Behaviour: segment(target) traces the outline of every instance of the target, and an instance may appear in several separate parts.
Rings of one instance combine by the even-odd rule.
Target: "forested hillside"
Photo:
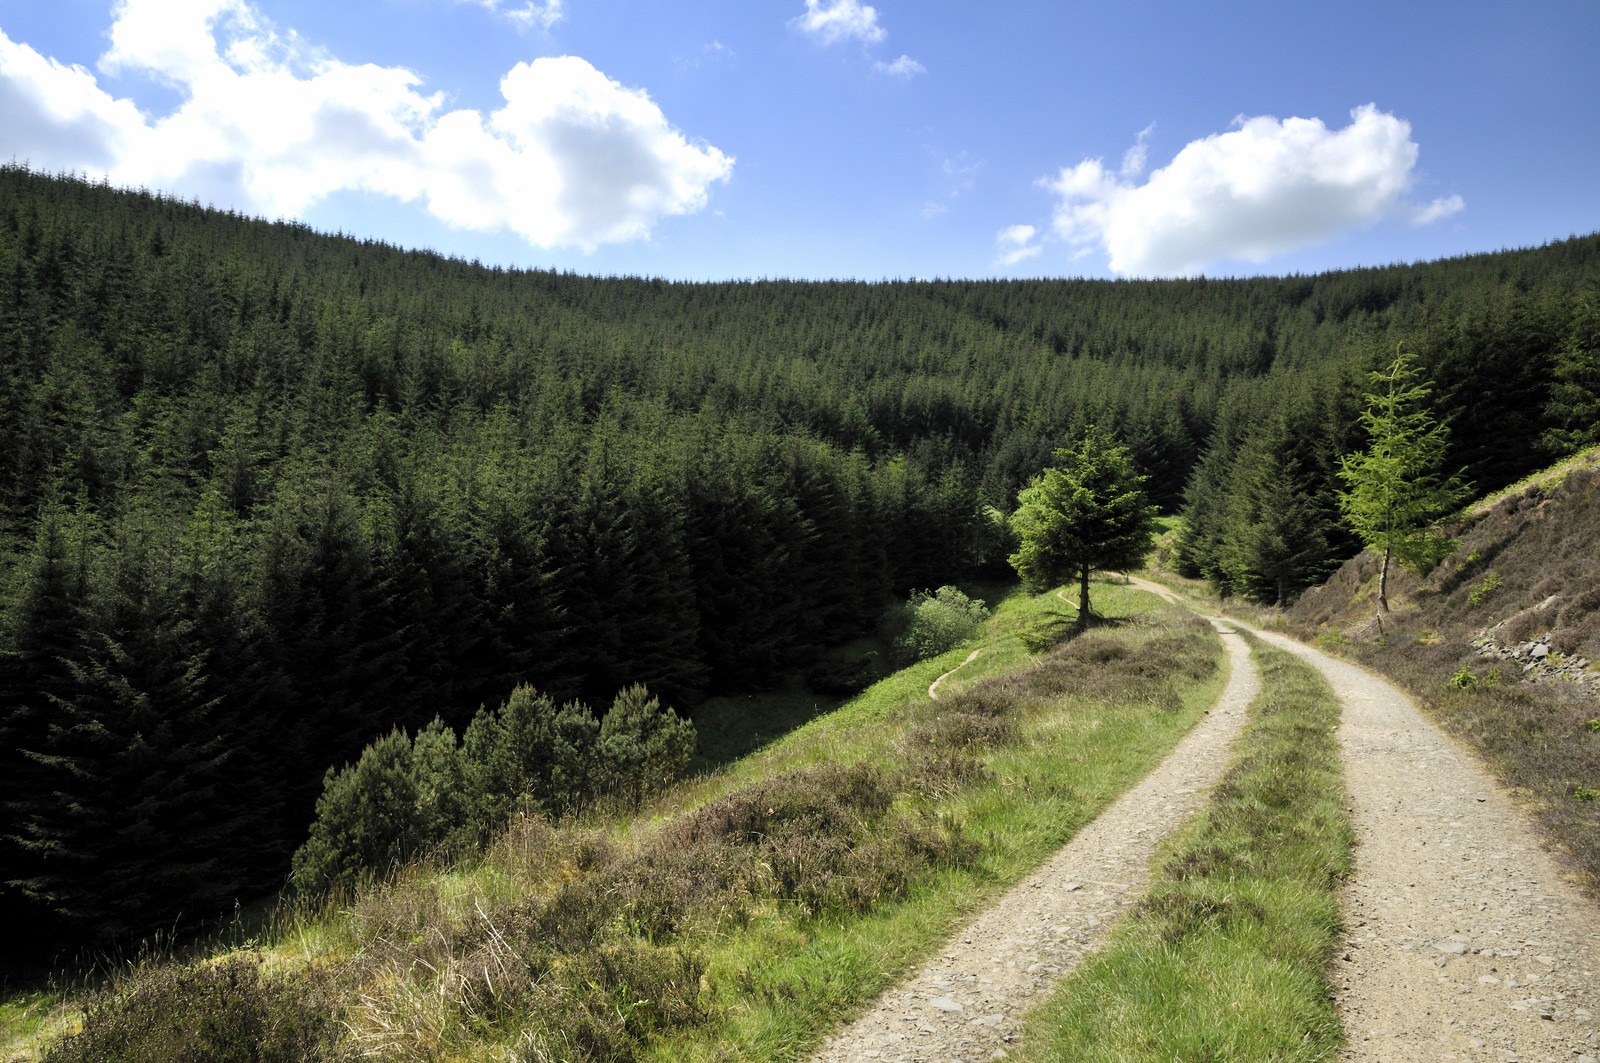
[[[1349,447],[1363,373],[1403,339],[1419,345],[1455,431],[1455,460],[1486,490],[1549,460],[1539,443],[1568,424],[1551,405],[1551,376],[1600,261],[1600,237],[1423,265],[1251,280],[697,284],[498,269],[11,167],[0,169],[0,630],[0,873],[7,910],[54,934],[106,939],[209,914],[282,884],[291,851],[303,841],[324,773],[394,726],[416,729],[437,715],[455,729],[520,684],[601,706],[635,683],[689,714],[707,693],[761,687],[872,626],[890,598],[1005,562],[1002,514],[1055,448],[1093,421],[1126,439],[1164,509],[1190,508],[1187,564],[1250,589],[1253,570],[1235,542],[1273,483],[1291,483],[1320,542],[1293,576],[1301,588],[1355,551],[1333,517],[1331,469]]]

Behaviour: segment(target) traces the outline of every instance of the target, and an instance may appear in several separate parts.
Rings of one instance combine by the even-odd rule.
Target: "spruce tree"
[[[1545,447],[1558,453],[1569,453],[1600,442],[1600,281],[1594,281],[1577,307],[1568,336],[1556,354],[1549,402],[1545,414],[1560,423],[1547,431],[1543,440]]]
[[[1078,627],[1086,627],[1090,613],[1089,578],[1091,571],[1104,568],[1125,569],[1139,564],[1150,549],[1157,511],[1141,489],[1146,477],[1137,473],[1126,448],[1092,424],[1074,447],[1058,449],[1054,454],[1061,467],[1047,467],[1018,497],[1020,505],[1012,519],[1022,545],[1009,560],[1030,587],[1048,589],[1075,577],[1080,586]]]
[[[1339,495],[1340,505],[1353,529],[1369,549],[1382,551],[1378,603],[1379,622],[1388,611],[1387,582],[1391,560],[1424,574],[1460,545],[1438,528],[1436,521],[1459,506],[1471,491],[1457,473],[1443,478],[1437,472],[1448,444],[1449,428],[1437,420],[1424,402],[1432,389],[1422,378],[1414,355],[1401,348],[1388,367],[1368,374],[1375,391],[1367,393],[1361,423],[1369,439],[1367,448],[1342,458],[1339,474],[1349,488]]]
[[[1281,609],[1287,606],[1291,593],[1303,588],[1328,560],[1327,522],[1309,481],[1288,449],[1290,441],[1281,425],[1275,430],[1264,430],[1247,444],[1234,464],[1223,565],[1233,585],[1262,600],[1274,602]]]

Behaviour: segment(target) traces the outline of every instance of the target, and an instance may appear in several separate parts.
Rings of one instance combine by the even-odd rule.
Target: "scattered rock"
[[[959,1003],[948,997],[940,997],[929,1000],[929,1006],[939,1011],[949,1013],[964,1013],[964,1007]]]
[[[1496,634],[1508,623],[1518,618],[1513,617],[1480,631],[1470,641],[1480,658],[1505,661],[1520,665],[1523,681],[1536,682],[1564,681],[1573,683],[1583,692],[1600,698],[1600,675],[1587,669],[1591,661],[1581,657],[1568,657],[1554,651],[1550,646],[1551,633],[1547,632],[1532,640],[1513,646],[1502,646],[1496,640]]]

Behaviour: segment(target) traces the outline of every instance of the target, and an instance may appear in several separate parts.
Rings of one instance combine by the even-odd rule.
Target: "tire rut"
[[[1349,1042],[1341,1058],[1350,1061],[1472,1060],[1595,1063],[1599,1058],[1600,910],[1582,894],[1533,827],[1480,762],[1422,715],[1410,698],[1391,683],[1361,668],[1276,633],[1255,633],[1320,669],[1344,708],[1339,732],[1351,818],[1357,834],[1355,872],[1341,892],[1346,929],[1331,972],[1335,999]],[[1134,581],[1175,599],[1169,589]]]
[[[1104,811],[1040,869],[1011,889],[946,943],[945,948],[896,987],[882,994],[864,1015],[849,1024],[810,1058],[816,1063],[876,1060],[912,1063],[1003,1059],[1019,1034],[1021,1018],[1061,977],[1097,948],[1116,921],[1148,889],[1154,847],[1191,814],[1201,808],[1230,761],[1229,750],[1258,691],[1259,680],[1246,643],[1229,626],[1212,621],[1224,637],[1232,672],[1220,699],[1159,766]]]

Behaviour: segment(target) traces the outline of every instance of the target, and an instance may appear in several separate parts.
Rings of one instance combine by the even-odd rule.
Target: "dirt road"
[[[1229,746],[1241,728],[1260,684],[1244,640],[1220,623],[1232,672],[1220,700],[1159,767],[1111,806],[1036,873],[1012,889],[947,943],[940,955],[880,998],[870,1011],[833,1038],[812,1058],[817,1063],[844,1063],[857,1060],[974,1061],[1005,1058],[1025,1012],[1087,953],[1093,951],[1125,907],[1136,901],[1148,886],[1150,861],[1156,844],[1204,802],[1229,762]]]
[[[1541,844],[1527,816],[1517,809],[1475,758],[1429,722],[1397,687],[1365,670],[1282,636],[1262,633],[1262,637],[1311,663],[1326,676],[1343,705],[1340,739],[1353,821],[1357,830],[1356,871],[1343,893],[1347,932],[1333,972],[1339,1008],[1350,1043],[1344,1058],[1353,1061],[1459,1060],[1595,1062],[1600,1056],[1596,1016],[1600,1011],[1600,907],[1584,898]],[[1165,587],[1133,581],[1172,601],[1179,597]]]

